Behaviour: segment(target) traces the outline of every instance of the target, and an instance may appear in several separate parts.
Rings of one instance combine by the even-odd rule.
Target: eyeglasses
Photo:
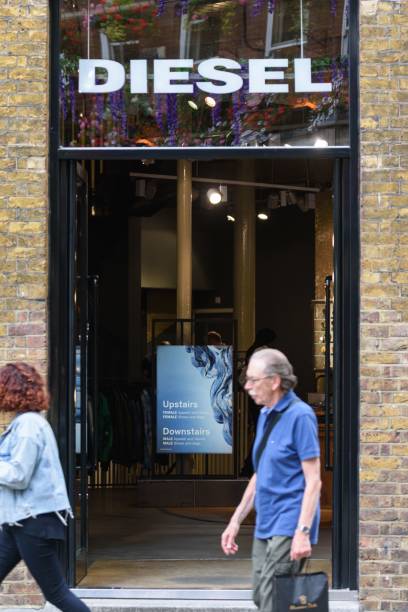
[[[272,375],[270,375],[262,377],[245,377],[245,384],[250,384],[252,385],[262,380],[269,379],[267,378],[272,378],[276,375],[274,374]]]

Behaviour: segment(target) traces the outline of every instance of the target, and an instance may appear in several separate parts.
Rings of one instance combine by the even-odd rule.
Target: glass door
[[[88,477],[90,466],[89,455],[91,451],[90,438],[90,426],[92,422],[89,417],[89,357],[88,352],[90,328],[88,308],[88,295],[89,291],[87,239],[88,229],[88,196],[87,177],[81,165],[77,164],[75,183],[75,220],[73,225],[74,233],[73,239],[74,247],[74,292],[73,296],[74,306],[73,336],[74,348],[74,374],[73,413],[74,471],[75,555],[75,582],[78,583],[87,574],[88,532]]]

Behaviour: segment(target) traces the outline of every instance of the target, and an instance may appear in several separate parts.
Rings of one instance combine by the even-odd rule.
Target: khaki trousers
[[[253,588],[253,601],[261,612],[279,612],[272,609],[272,579],[274,575],[300,573],[305,565],[306,559],[295,561],[290,561],[290,553],[292,538],[285,536],[273,536],[272,538],[265,540],[254,538],[252,552],[252,558],[253,572],[252,576]]]

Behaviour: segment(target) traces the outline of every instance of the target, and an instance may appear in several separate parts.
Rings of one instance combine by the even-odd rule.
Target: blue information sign
[[[233,359],[232,346],[163,346],[157,348],[157,452],[162,453],[210,453],[231,454],[233,433],[233,392],[232,385]]]

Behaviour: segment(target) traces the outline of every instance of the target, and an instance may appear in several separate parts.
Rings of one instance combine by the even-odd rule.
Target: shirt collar
[[[296,395],[293,390],[290,390],[274,405],[270,407],[266,406],[265,406],[261,409],[261,413],[264,414],[264,413],[268,413],[272,410],[278,412],[280,412],[285,409],[292,400],[295,399]]]

